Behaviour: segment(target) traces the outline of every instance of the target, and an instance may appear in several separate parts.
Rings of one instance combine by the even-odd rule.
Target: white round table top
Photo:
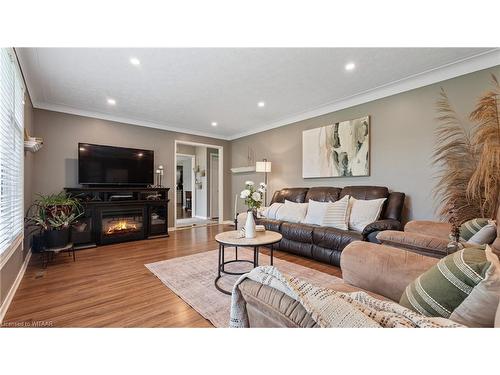
[[[258,246],[269,245],[278,242],[282,239],[282,235],[280,233],[268,230],[260,232],[256,232],[256,237],[252,238],[238,238],[239,235],[239,231],[231,231],[220,233],[215,236],[215,240],[220,243],[227,245],[242,246]]]

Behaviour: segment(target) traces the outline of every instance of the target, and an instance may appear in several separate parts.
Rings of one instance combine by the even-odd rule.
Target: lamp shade
[[[271,164],[273,164],[269,161],[259,161],[257,162],[256,163],[256,172],[264,172],[268,173],[271,172]]]

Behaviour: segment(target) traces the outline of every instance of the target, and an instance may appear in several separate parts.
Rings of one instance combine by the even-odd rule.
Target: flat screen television
[[[154,180],[154,151],[150,150],[137,149],[100,145],[85,143],[78,143],[78,180],[80,185],[115,185],[144,186],[153,184]]]

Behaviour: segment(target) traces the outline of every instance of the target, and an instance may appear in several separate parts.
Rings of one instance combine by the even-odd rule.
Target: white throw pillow
[[[285,200],[285,204],[279,210],[276,217],[279,220],[291,222],[295,223],[299,223],[303,221],[306,215],[308,207],[308,203],[297,203]]]
[[[349,218],[349,229],[357,231],[362,232],[365,227],[369,224],[377,220],[381,214],[382,208],[386,198],[377,199],[369,200],[359,200],[352,197],[351,196],[349,204],[351,206]]]
[[[277,214],[280,209],[284,206],[284,203],[273,203],[272,205],[266,208],[262,214],[263,214],[263,216],[269,219],[277,219]]]
[[[347,195],[341,199],[335,202],[329,202],[322,221],[320,225],[332,227],[343,230],[348,230],[348,218],[349,196]]]
[[[483,227],[476,233],[467,241],[469,243],[482,245],[486,244],[490,244],[494,241],[497,236],[496,229],[496,224],[494,221],[490,221],[488,224]]]
[[[307,213],[303,221],[305,223],[319,225],[321,225],[326,212],[331,202],[320,202],[309,199],[309,205],[307,209]]]

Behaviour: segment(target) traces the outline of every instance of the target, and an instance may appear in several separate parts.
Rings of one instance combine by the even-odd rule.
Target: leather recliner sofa
[[[279,244],[275,245],[275,249],[277,249],[299,255],[337,266],[340,266],[340,258],[342,251],[347,245],[356,240],[369,241],[378,243],[376,237],[379,232],[385,230],[401,230],[401,214],[404,204],[405,194],[398,192],[389,192],[387,187],[371,186],[348,186],[343,188],[333,187],[287,188],[275,192],[270,204],[277,202],[282,203],[287,200],[299,203],[305,203],[310,199],[322,202],[335,201],[347,195],[353,196],[354,198],[368,200],[373,199],[386,198],[379,220],[368,225],[361,233],[349,230],[341,230],[336,228],[299,223],[295,223],[265,218],[257,218],[257,224],[262,224],[269,230],[280,232],[283,238]]]

